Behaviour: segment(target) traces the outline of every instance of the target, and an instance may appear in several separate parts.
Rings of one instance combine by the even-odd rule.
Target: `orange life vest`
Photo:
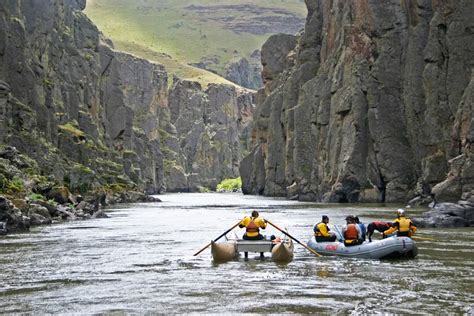
[[[346,240],[357,240],[358,238],[358,232],[356,228],[356,224],[349,224],[346,229],[346,230],[344,234],[346,236],[344,236]]]
[[[246,232],[249,233],[249,232],[252,233],[257,233],[259,232],[259,228],[255,223],[253,217],[250,222],[247,224],[246,228]]]

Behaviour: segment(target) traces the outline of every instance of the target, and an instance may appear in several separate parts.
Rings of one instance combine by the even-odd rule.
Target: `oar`
[[[266,222],[278,230],[292,239],[304,247],[312,253],[316,255],[317,256],[321,256],[321,255],[312,249],[310,248],[306,245],[302,243],[294,237],[292,236],[288,233],[284,231],[274,224],[267,220],[266,221]]]
[[[239,222],[226,231],[218,237],[217,238],[213,240],[215,242],[224,236],[237,226],[240,224],[240,220]],[[196,256],[206,249],[207,248],[212,244],[212,242],[208,244],[196,253],[193,255]]]
[[[434,238],[426,237],[411,236],[410,238],[416,240],[426,240],[430,241],[435,240]]]

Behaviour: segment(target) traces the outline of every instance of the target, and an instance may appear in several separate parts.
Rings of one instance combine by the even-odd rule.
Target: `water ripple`
[[[473,228],[450,230],[420,229],[420,236],[434,240],[418,242],[419,256],[412,260],[363,260],[334,257],[316,257],[295,243],[295,260],[287,264],[275,264],[268,258],[260,261],[255,253],[247,262],[242,256],[233,261],[218,264],[213,262],[208,249],[195,258],[193,254],[234,224],[253,209],[259,209],[262,215],[282,227],[286,227],[297,238],[305,242],[311,236],[314,223],[320,219],[322,214],[329,214],[332,224],[343,225],[346,214],[359,214],[363,221],[368,222],[378,219],[392,219],[394,206],[360,205],[356,206],[316,204],[231,194],[167,194],[160,197],[164,203],[142,203],[109,210],[110,219],[93,219],[86,222],[70,222],[33,229],[30,233],[8,236],[0,239],[0,277],[4,283],[0,287],[0,310],[5,313],[50,314],[164,314],[223,313],[286,314],[422,314],[472,314],[474,298],[474,265],[472,245],[474,238]],[[265,234],[280,234],[269,226]],[[236,234],[242,236],[243,230],[235,229]],[[423,210],[409,210],[415,214]]]

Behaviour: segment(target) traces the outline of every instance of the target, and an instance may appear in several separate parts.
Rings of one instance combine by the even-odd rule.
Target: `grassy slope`
[[[214,20],[215,18],[230,17],[242,20],[250,17],[249,13],[244,11],[216,10],[209,14],[201,14],[184,8],[191,5],[205,6],[220,5],[257,4],[261,7],[284,9],[303,17],[306,13],[306,8],[300,0],[260,0],[256,1],[232,0],[88,0],[86,14],[98,25],[99,29],[114,41],[116,48],[164,64],[171,74],[175,74],[183,78],[196,80],[205,85],[210,82],[229,82],[221,77],[209,72],[187,65],[187,64],[200,62],[203,57],[214,58],[219,60],[215,66],[215,71],[221,71],[228,61],[241,57],[248,56],[254,51],[259,48],[270,34],[255,35],[248,33],[237,33],[223,28],[222,22]]]

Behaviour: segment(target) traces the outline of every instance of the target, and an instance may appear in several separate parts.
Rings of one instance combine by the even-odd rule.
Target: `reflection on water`
[[[322,214],[328,214],[332,223],[343,225],[346,214],[358,215],[366,223],[377,219],[392,220],[394,207],[371,206],[325,205],[229,194],[167,194],[160,197],[164,203],[121,205],[108,211],[111,218],[65,223],[35,229],[29,233],[3,237],[0,241],[0,311],[7,313],[104,313],[110,312],[139,313],[149,312],[166,313],[221,313],[225,312],[272,313],[319,313],[368,314],[373,313],[472,314],[474,301],[474,272],[473,229],[428,230],[420,229],[419,236],[432,237],[435,241],[418,241],[419,254],[416,259],[387,261],[326,257],[317,258],[295,243],[295,260],[287,265],[275,264],[270,259],[245,261],[241,258],[227,263],[217,264],[212,262],[209,249],[196,257],[191,255],[233,225],[252,209],[258,209],[262,215],[281,227],[287,227],[292,235],[304,242],[310,237],[313,224],[320,220]],[[269,227],[267,234],[279,234]],[[411,215],[422,210],[410,210]]]

